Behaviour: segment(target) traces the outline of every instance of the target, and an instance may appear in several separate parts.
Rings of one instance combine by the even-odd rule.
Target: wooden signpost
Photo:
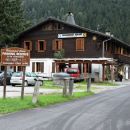
[[[29,65],[30,63],[30,51],[23,48],[13,47],[9,48],[5,48],[1,49],[1,65],[5,66],[5,72],[4,76],[5,74],[4,79],[5,81],[4,82],[3,97],[4,98],[6,98],[6,84],[7,70],[7,66],[22,66],[23,68],[23,80],[21,93],[21,97],[23,100],[24,96],[24,87],[25,71],[25,66]]]

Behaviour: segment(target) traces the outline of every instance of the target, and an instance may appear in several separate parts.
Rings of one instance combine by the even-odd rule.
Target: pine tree
[[[0,0],[0,44],[1,46],[10,45],[13,39],[15,38],[17,34],[23,30],[25,25],[25,21],[23,17],[23,12],[21,6],[21,0]]]

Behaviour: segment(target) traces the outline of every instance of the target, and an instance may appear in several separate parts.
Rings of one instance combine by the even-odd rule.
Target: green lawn
[[[26,97],[22,100],[19,98],[14,98],[0,99],[0,114],[4,114],[18,111],[26,109],[34,108],[36,107],[47,106],[53,104],[64,102],[71,101],[69,100],[74,100],[80,98],[92,95],[95,93],[91,92],[88,92],[90,93],[84,92],[77,92],[72,95],[74,96],[63,96],[60,94],[52,94],[44,95],[40,95],[38,99],[38,103],[36,105],[32,104],[32,97],[30,96],[31,97]]]

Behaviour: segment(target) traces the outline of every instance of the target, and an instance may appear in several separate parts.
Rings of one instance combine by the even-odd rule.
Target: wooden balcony
[[[117,59],[118,61],[118,62],[126,64],[130,64],[130,56],[121,54],[115,54],[113,55],[114,59]]]

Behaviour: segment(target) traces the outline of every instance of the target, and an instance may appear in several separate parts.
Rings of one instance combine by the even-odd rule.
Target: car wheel
[[[3,86],[5,83],[4,78],[1,83]]]
[[[26,80],[24,83],[25,88],[26,87],[28,86],[28,82]]]

